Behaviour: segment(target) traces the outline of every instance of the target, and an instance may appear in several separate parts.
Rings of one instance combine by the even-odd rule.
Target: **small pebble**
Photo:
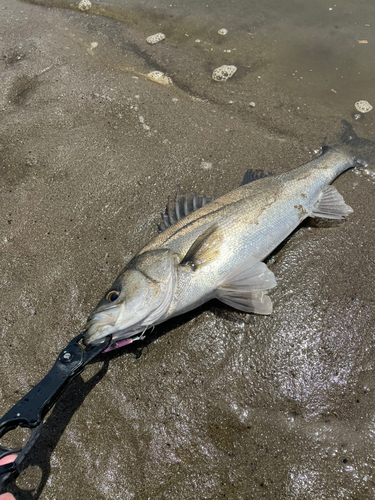
[[[255,106],[255,102],[251,102],[250,101],[249,106],[254,108]]]
[[[227,34],[228,32],[228,30],[224,28],[222,28],[218,30],[218,34],[223,35],[223,36]]]

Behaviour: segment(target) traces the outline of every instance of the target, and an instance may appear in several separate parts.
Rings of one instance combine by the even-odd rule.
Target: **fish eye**
[[[108,292],[105,298],[108,302],[114,302],[118,297],[120,295],[118,291],[113,290],[109,292]]]

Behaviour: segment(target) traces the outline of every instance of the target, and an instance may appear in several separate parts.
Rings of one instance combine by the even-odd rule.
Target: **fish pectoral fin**
[[[311,214],[312,217],[319,217],[331,219],[342,219],[346,216],[353,212],[352,208],[346,204],[342,196],[335,187],[330,185],[323,189],[317,201],[314,206],[313,210]]]
[[[157,225],[160,233],[177,222],[181,219],[189,215],[199,209],[203,207],[214,199],[213,197],[203,195],[199,195],[195,193],[187,193],[184,195],[180,195],[178,186],[174,200],[175,201],[171,201],[171,197],[169,195],[166,207],[165,212],[161,214],[162,222]]]
[[[232,307],[247,312],[268,315],[272,313],[272,302],[266,291],[276,286],[276,281],[274,275],[263,262],[256,262],[255,264],[253,259],[249,259],[235,271],[229,275],[221,285],[216,289],[216,297],[223,302]]]
[[[196,239],[187,252],[180,264],[182,266],[190,266],[194,271],[199,267],[206,265],[214,261],[218,256],[223,238],[220,229],[217,224],[213,224]]]
[[[254,170],[250,169],[245,172],[245,173],[242,181],[240,185],[241,186],[248,184],[259,179],[267,177],[271,175],[266,173],[261,170],[258,169]]]

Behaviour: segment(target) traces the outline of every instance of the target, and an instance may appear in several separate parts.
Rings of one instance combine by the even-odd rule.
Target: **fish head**
[[[128,264],[89,316],[85,329],[84,341],[85,345],[96,345],[102,343],[108,335],[112,335],[112,345],[123,339],[129,338],[145,330],[149,327],[158,323],[162,317],[166,315],[172,300],[175,288],[178,260],[178,256],[168,249],[156,249],[136,255]]]

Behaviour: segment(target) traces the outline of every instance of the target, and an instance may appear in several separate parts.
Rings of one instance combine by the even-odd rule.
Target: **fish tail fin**
[[[375,161],[375,142],[357,136],[351,125],[346,120],[342,120],[343,128],[339,143],[335,147],[335,149],[340,150],[352,158],[355,165],[364,167]]]

